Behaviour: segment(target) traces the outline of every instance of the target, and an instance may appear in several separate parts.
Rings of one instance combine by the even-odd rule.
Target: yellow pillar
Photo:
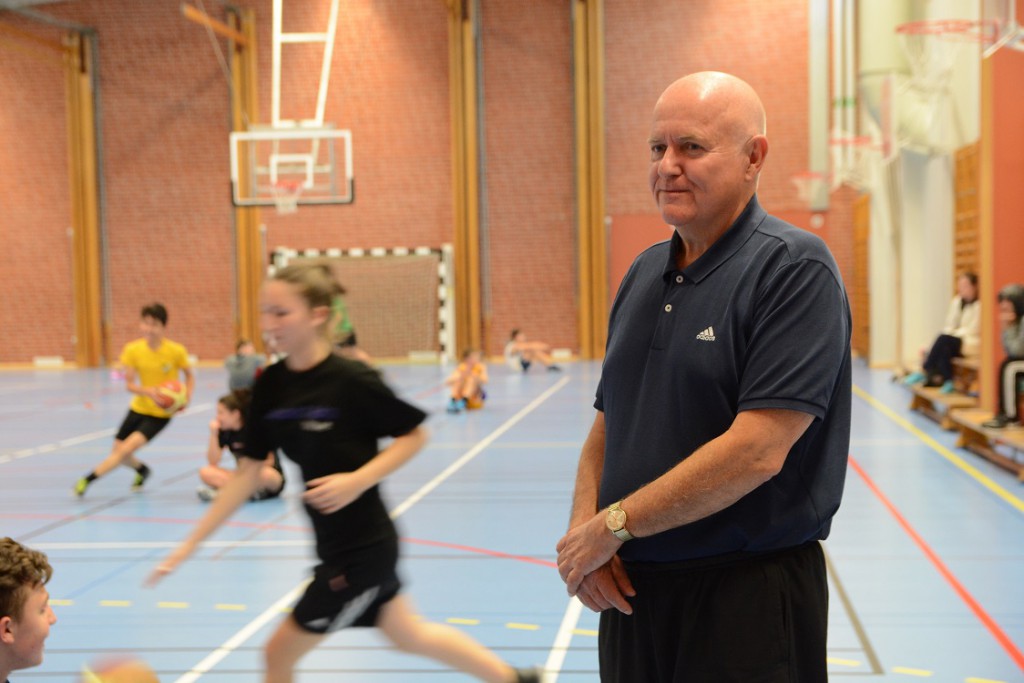
[[[72,271],[75,343],[75,362],[80,367],[94,367],[99,365],[104,354],[104,340],[102,332],[101,269],[95,124],[92,81],[91,36],[71,32],[65,39],[65,68],[72,237]]]
[[[466,348],[481,348],[482,332],[481,316],[479,187],[477,85],[474,4],[472,0],[447,0],[449,15],[449,79],[451,98],[451,123],[453,170],[455,317],[455,339],[453,352],[457,354]]]
[[[579,272],[579,303],[578,320],[580,353],[584,359],[603,358],[606,335],[608,300],[605,170],[605,114],[603,80],[604,67],[603,22],[603,0],[575,0],[573,5],[574,57],[574,94],[576,118],[576,147],[577,221]]]
[[[258,297],[266,266],[262,240],[259,207],[235,207],[236,283],[237,303],[236,336],[250,339],[262,350],[262,337],[259,326]],[[249,124],[258,122],[256,28],[255,15],[252,9],[231,10],[231,26],[246,39],[232,42],[231,61],[232,96],[231,101],[233,131],[247,131]],[[239,183],[246,184],[254,181],[248,177],[247,164],[241,164]],[[249,196],[251,192],[242,194]]]

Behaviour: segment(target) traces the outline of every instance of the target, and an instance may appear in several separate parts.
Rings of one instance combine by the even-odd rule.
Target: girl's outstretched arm
[[[219,492],[206,513],[199,521],[185,540],[155,568],[146,581],[146,585],[153,586],[165,576],[172,572],[195,551],[199,544],[220,527],[240,507],[256,492],[260,485],[259,475],[264,462],[249,458],[240,458],[236,472]]]

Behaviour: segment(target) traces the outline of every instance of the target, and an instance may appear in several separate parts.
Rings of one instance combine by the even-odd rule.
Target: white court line
[[[547,390],[448,467],[393,509],[390,513],[392,519],[397,518],[422,499],[481,452],[492,442],[507,431],[569,382],[569,377],[564,377]],[[194,665],[187,673],[177,679],[173,683],[192,683],[243,644],[257,631],[279,613],[283,607],[291,603],[309,581],[304,581],[215,650],[198,664]]]
[[[564,377],[485,438],[450,465],[432,480],[419,489],[391,512],[392,520],[398,517],[432,491],[445,480],[469,462],[498,438],[568,383],[569,377]]]
[[[118,430],[111,428],[88,433],[75,437],[70,437],[57,442],[44,444],[34,447],[26,448],[0,455],[0,464],[56,451],[63,448],[111,436]],[[191,406],[176,419],[184,418],[197,414],[211,408],[214,404],[208,403]]]
[[[583,605],[575,595],[570,600],[545,665],[544,683],[556,683],[571,643],[573,633],[576,628],[582,612]]]
[[[176,683],[193,683],[215,666],[229,654],[242,645],[256,632],[271,620],[279,615],[281,611],[290,605],[306,587],[309,581],[304,581],[286,594],[274,604],[201,661],[193,666],[191,670],[177,679]]]
[[[115,434],[117,430],[113,428],[101,430],[74,437],[68,438],[58,442],[61,447],[66,447],[76,445],[100,438],[111,436]]]

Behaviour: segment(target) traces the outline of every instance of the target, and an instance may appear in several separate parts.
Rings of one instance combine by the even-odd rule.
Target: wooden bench
[[[911,387],[913,394],[910,409],[918,411],[937,422],[945,429],[952,430],[956,428],[952,420],[952,414],[958,410],[974,408],[978,405],[978,398],[959,393],[941,393],[940,387],[925,387],[918,384]]]
[[[991,429],[981,426],[984,422],[992,418],[992,412],[976,409],[957,410],[949,415],[959,432],[957,446],[970,451],[1017,475],[1018,479],[1024,483],[1024,427],[1006,427],[1002,429]],[[1003,447],[1009,454],[999,451],[998,446]]]
[[[957,391],[963,394],[976,394],[980,360],[976,357],[957,357],[952,360],[953,372],[953,381]]]

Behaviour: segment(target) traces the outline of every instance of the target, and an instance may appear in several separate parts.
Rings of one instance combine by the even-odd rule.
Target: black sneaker
[[[550,372],[559,372],[563,369],[559,366],[554,364],[547,367],[547,371]]]
[[[1008,416],[1001,414],[997,414],[992,419],[982,423],[982,427],[990,429],[1002,429],[1008,426],[1011,421]]]
[[[205,502],[211,502],[217,497],[217,490],[205,485],[201,485],[197,487],[196,492],[199,499]]]
[[[542,679],[542,671],[538,668],[531,668],[529,669],[516,669],[516,683],[541,683]]]
[[[141,491],[146,481],[151,476],[151,470],[144,463],[136,472],[131,488],[132,491],[137,492]]]

